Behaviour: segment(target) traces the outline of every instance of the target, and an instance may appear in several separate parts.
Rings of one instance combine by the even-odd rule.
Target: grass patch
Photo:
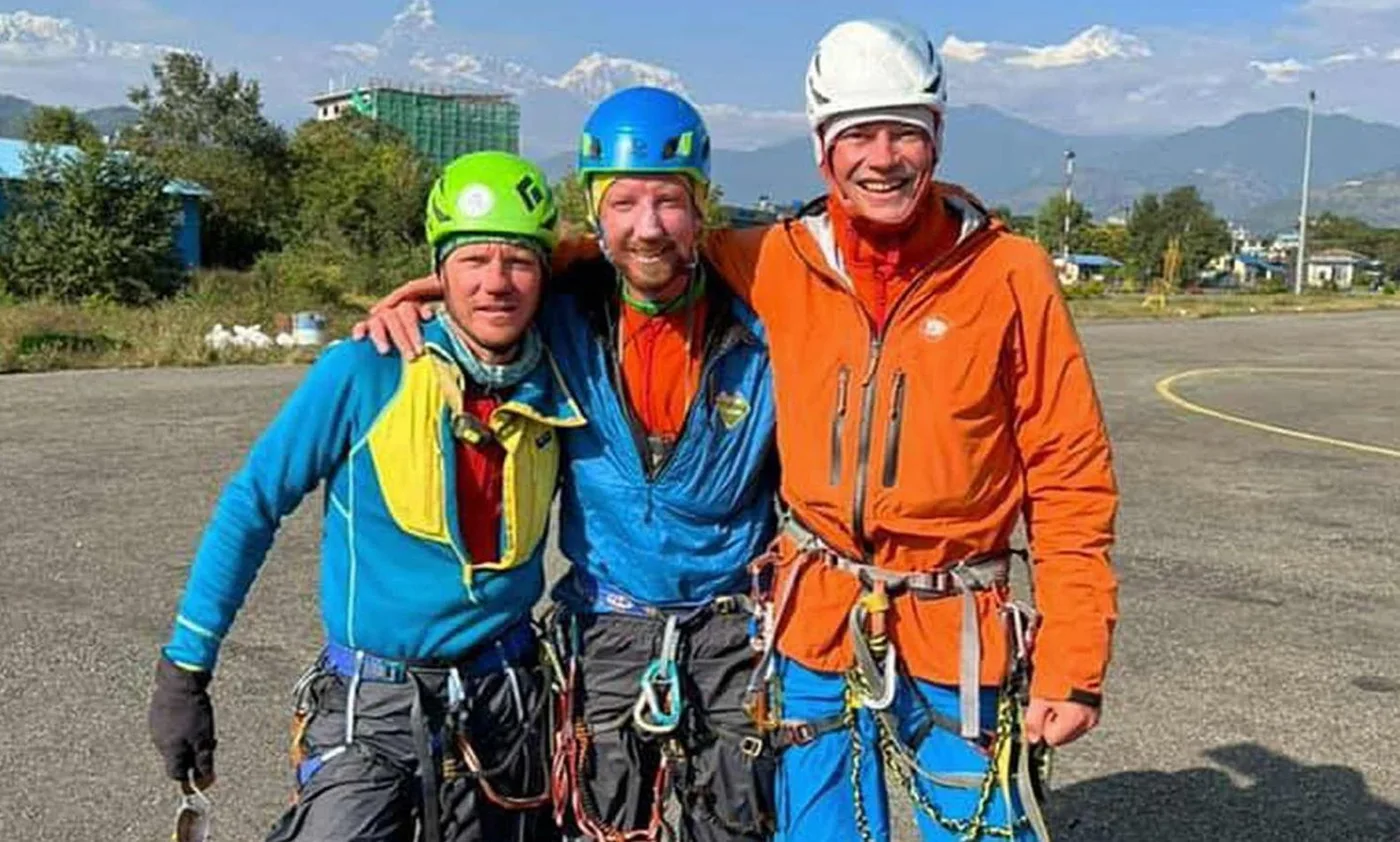
[[[1245,294],[1175,295],[1168,298],[1165,308],[1143,307],[1144,296],[1140,294],[1071,298],[1068,304],[1075,317],[1082,320],[1136,318],[1201,318],[1289,313],[1347,312],[1384,309],[1400,309],[1400,299],[1395,296],[1370,294],[1337,294],[1313,293],[1299,296],[1288,294]]]
[[[338,304],[327,305],[317,290],[275,283],[271,272],[246,272],[200,272],[182,295],[148,308],[125,307],[98,301],[75,304],[24,302],[0,296],[0,373],[84,368],[183,366],[191,367],[236,363],[294,364],[313,361],[318,352],[315,348],[226,349],[219,352],[205,346],[204,337],[214,325],[258,325],[271,337],[291,313],[315,309],[327,317],[326,337],[344,337],[376,296],[343,294]],[[1314,293],[1297,296],[1286,294],[1174,295],[1163,310],[1142,307],[1142,295],[1070,296],[1070,308],[1078,320],[1137,318],[1199,318],[1255,314],[1400,309],[1400,295]]]
[[[258,325],[270,336],[276,336],[278,322],[301,310],[317,310],[327,316],[327,337],[343,336],[364,311],[345,305],[326,306],[302,293],[277,290],[255,273],[208,272],[198,275],[188,290],[175,298],[147,308],[127,307],[99,301],[71,304],[0,301],[0,372],[32,372],[72,368],[199,366],[233,363],[299,363],[314,360],[317,348],[226,349],[219,352],[205,346],[204,337],[214,325]]]

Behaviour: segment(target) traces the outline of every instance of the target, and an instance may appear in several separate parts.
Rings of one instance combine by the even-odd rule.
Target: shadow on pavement
[[[1176,772],[1129,772],[1053,789],[1048,811],[1055,842],[1166,840],[1177,842],[1263,842],[1268,839],[1295,842],[1397,842],[1400,838],[1400,808],[1370,795],[1361,773],[1343,766],[1307,766],[1255,744],[1237,744],[1207,751],[1208,759],[1250,780],[1242,787],[1221,769],[1203,767]]]

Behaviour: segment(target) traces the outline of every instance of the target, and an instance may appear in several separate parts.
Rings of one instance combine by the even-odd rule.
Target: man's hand
[[[148,714],[148,723],[152,740],[163,759],[168,776],[184,785],[188,783],[192,772],[195,785],[204,790],[214,783],[214,753],[216,744],[212,703],[206,689],[212,677],[209,672],[186,670],[172,663],[162,656],[157,666],[155,684]]]
[[[368,319],[356,323],[352,328],[352,337],[357,340],[369,337],[379,353],[386,354],[393,346],[407,359],[416,358],[423,350],[420,322],[430,319],[433,313],[431,305],[443,297],[443,286],[437,276],[426,276],[403,284],[373,306]]]
[[[1097,725],[1100,717],[1100,711],[1093,707],[1074,701],[1055,701],[1033,698],[1027,709],[1024,723],[1028,742],[1033,744],[1042,740],[1053,747],[1065,745],[1079,738]]]

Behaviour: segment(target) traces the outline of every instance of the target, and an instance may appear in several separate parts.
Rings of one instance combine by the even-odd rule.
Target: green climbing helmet
[[[426,237],[437,262],[441,248],[451,239],[469,240],[476,235],[525,240],[549,253],[556,244],[558,211],[546,177],[538,167],[517,155],[499,151],[484,151],[464,155],[448,164],[434,185],[427,202]]]

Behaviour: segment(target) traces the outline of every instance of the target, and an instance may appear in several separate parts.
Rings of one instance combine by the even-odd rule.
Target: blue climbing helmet
[[[618,91],[598,104],[586,122],[580,140],[576,163],[576,170],[588,196],[590,216],[595,209],[590,187],[594,177],[641,173],[676,173],[688,176],[695,184],[697,201],[702,202],[710,181],[711,141],[702,116],[685,98],[661,88],[639,86]]]

